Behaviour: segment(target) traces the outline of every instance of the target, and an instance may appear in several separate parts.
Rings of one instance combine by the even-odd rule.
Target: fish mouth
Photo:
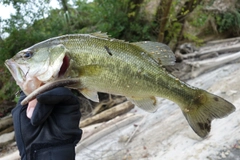
[[[13,60],[11,59],[7,60],[6,59],[5,64],[6,66],[12,75],[16,82],[16,83],[27,96],[30,93],[35,89],[41,85],[41,82],[35,78],[33,77],[27,77],[29,69],[27,66],[19,64]]]
[[[63,61],[59,71],[58,76],[59,77],[63,76],[66,72],[70,65],[70,59],[68,55],[65,55],[63,59]]]
[[[14,62],[16,61],[14,61],[10,59],[11,60],[6,60],[5,62],[5,66],[6,66],[12,75],[15,80],[16,80],[17,84],[21,84],[24,83],[25,79],[25,75],[27,74],[27,70],[29,70],[25,67],[23,72],[23,68],[17,65],[18,64]]]
[[[58,72],[54,74],[54,71],[46,70],[47,71],[40,70],[36,71],[32,70],[29,69],[31,69],[27,63],[19,63],[12,59],[9,59],[5,61],[5,65],[8,69],[12,75],[15,80],[17,85],[23,90],[26,95],[30,94],[33,91],[39,87],[43,85],[52,80],[57,79],[64,76],[68,69],[70,65],[70,58],[69,56],[65,54],[61,61],[63,62],[59,64],[60,69],[59,67]],[[43,80],[44,78],[44,76],[41,80],[40,76],[46,73],[50,75],[45,79],[47,80]],[[39,72],[39,71],[43,71],[44,72]],[[58,65],[57,62],[56,65]],[[40,74],[38,75],[35,74]],[[50,76],[50,80],[49,78]]]

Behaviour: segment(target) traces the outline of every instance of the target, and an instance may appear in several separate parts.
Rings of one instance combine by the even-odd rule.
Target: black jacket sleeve
[[[79,127],[79,122],[81,117],[80,110],[80,103],[79,98],[74,95],[69,89],[63,87],[59,87],[49,91],[42,94],[37,97],[38,102],[33,112],[32,118],[30,120],[26,115],[27,105],[21,106],[20,102],[26,97],[22,92],[21,96],[17,105],[12,112],[16,139],[18,148],[20,152],[21,159],[28,160],[35,160],[44,158],[44,160],[54,160],[75,159],[75,146],[80,140],[82,135],[82,131]]]

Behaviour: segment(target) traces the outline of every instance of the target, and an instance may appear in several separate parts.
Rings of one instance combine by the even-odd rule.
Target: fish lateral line
[[[112,52],[110,50],[107,46],[104,46],[104,47],[109,55],[112,56]]]
[[[76,84],[80,84],[80,80],[78,78],[74,78],[72,79],[63,79],[55,81],[48,83],[45,84],[41,86],[28,95],[21,103],[21,105],[25,105],[30,102],[30,101],[34,99],[40,94],[50,90],[54,88],[61,87],[69,86],[72,85]]]

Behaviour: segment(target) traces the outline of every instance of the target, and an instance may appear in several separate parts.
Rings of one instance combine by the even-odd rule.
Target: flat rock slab
[[[240,146],[240,64],[229,64],[191,80],[187,82],[194,86],[207,90],[228,100],[236,106],[236,111],[232,114],[225,118],[212,121],[212,127],[211,132],[207,138],[202,139],[195,134],[186,121],[179,107],[175,104],[167,100],[159,99],[159,109],[154,113],[147,113],[136,107],[131,112],[142,117],[137,119],[136,121],[130,121],[124,125],[115,125],[116,130],[110,133],[107,131],[104,137],[102,133],[98,138],[96,134],[95,135],[96,140],[90,144],[77,150],[76,160],[90,160],[94,159],[109,160],[123,159],[130,160],[148,159],[153,160],[188,160],[211,159],[240,159],[238,153]]]

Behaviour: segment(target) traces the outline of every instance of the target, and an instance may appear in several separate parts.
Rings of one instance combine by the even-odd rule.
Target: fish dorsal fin
[[[101,38],[110,38],[109,34],[108,36],[106,32],[103,33],[99,31],[99,32],[92,33],[89,35],[95,36]]]
[[[100,32],[91,33],[90,35],[94,36],[98,38],[108,39],[108,40],[112,41],[116,41],[120,42],[129,43],[126,41],[113,38],[105,32],[106,33],[103,33],[99,31]]]
[[[82,93],[82,95],[83,95],[87,98],[95,102],[99,102],[99,98],[97,92],[95,91],[90,90],[86,89],[82,89],[78,91]]]
[[[152,56],[152,57],[155,61],[161,65],[174,65],[175,63],[175,56],[171,49],[166,45],[162,43],[156,42],[146,41],[142,41],[144,42],[139,42],[131,43],[141,48],[147,53]]]
[[[140,98],[138,97],[127,97],[128,100],[132,102],[138,107],[148,112],[155,112],[158,108],[156,104],[157,102],[156,98],[153,96],[151,97],[143,97],[145,98],[141,97]]]

